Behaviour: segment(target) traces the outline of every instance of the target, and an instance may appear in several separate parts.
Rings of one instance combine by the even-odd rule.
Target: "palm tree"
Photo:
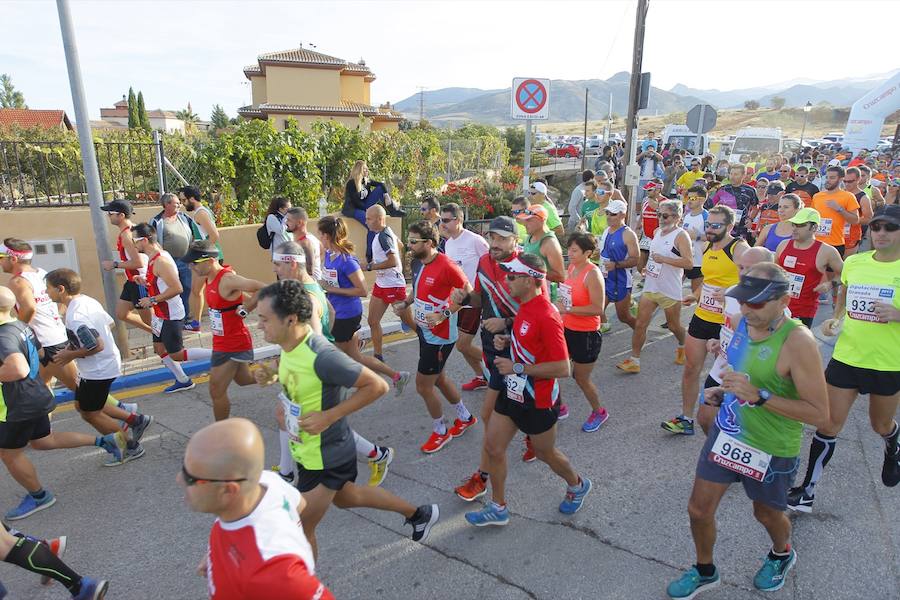
[[[184,122],[186,131],[192,131],[199,120],[199,116],[192,112],[192,108],[190,102],[187,105],[186,109],[182,110],[176,112],[176,117]]]

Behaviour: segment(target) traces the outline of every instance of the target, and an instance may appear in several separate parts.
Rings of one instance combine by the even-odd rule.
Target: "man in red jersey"
[[[556,424],[559,413],[559,377],[568,377],[570,373],[569,357],[561,318],[542,290],[542,283],[547,274],[542,258],[532,254],[523,254],[500,265],[505,272],[510,292],[520,301],[509,335],[494,336],[495,350],[501,351],[510,346],[510,358],[496,356],[493,363],[504,378],[505,386],[497,398],[485,436],[492,495],[492,501],[479,511],[465,513],[466,520],[474,526],[505,525],[509,522],[509,511],[505,502],[506,450],[518,430],[530,436],[536,456],[567,482],[567,491],[559,510],[565,514],[573,514],[579,510],[592,486],[591,481],[576,472],[565,455],[556,446]]]
[[[642,236],[639,242],[640,256],[638,267],[638,272],[642,274],[648,262],[650,253],[650,243],[653,238],[655,230],[659,227],[659,217],[658,219],[659,201],[666,199],[661,197],[662,183],[659,179],[653,179],[645,184],[643,188],[646,192],[646,197],[642,204],[641,213],[641,226]]]
[[[264,287],[264,283],[239,276],[230,266],[218,264],[219,250],[212,241],[204,240],[192,243],[182,260],[190,265],[194,276],[206,278],[205,302],[208,307],[209,321],[212,334],[212,348],[209,390],[213,405],[214,418],[218,421],[228,418],[230,413],[230,401],[227,394],[228,385],[233,381],[242,386],[256,384],[255,378],[248,367],[253,358],[253,340],[243,320],[246,315],[243,305],[245,293],[253,294]]]
[[[134,224],[130,219],[133,214],[133,208],[130,202],[123,200],[114,200],[100,208],[108,214],[110,223],[118,229],[116,244],[117,260],[105,260],[100,264],[104,270],[109,271],[123,268],[126,279],[119,299],[116,306],[116,318],[130,325],[146,332],[150,333],[151,310],[139,307],[139,299],[147,295],[146,287],[137,285],[135,278],[146,273],[146,261],[136,248],[130,231]]]
[[[272,472],[264,470],[264,447],[262,437],[256,426],[246,419],[234,418],[208,425],[193,435],[187,446],[178,482],[184,487],[185,500],[192,510],[218,516],[210,533],[207,553],[197,567],[198,574],[207,578],[208,592],[210,600],[248,600],[262,598],[290,598],[296,600],[333,600],[333,595],[316,577],[313,553],[300,525],[300,515],[305,503],[299,492]]]

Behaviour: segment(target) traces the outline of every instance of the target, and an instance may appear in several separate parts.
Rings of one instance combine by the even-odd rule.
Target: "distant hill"
[[[476,88],[451,87],[434,90],[424,90],[424,99],[425,105],[433,110],[468,100],[475,97],[490,93],[497,92],[501,90],[484,90]],[[417,119],[420,106],[420,95],[417,93],[393,105],[393,108],[398,111],[406,113],[415,114]]]

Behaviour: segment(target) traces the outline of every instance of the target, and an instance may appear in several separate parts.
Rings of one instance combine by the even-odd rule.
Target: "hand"
[[[299,425],[302,430],[308,434],[313,435],[317,435],[321,433],[331,426],[333,422],[329,417],[327,411],[317,411],[302,415],[299,419]]]
[[[425,320],[429,327],[435,327],[445,320],[445,318],[442,313],[438,312],[430,313],[425,315]]]
[[[274,384],[278,380],[277,371],[268,364],[260,363],[257,368],[252,372],[256,383],[264,387]]]
[[[138,275],[134,277],[134,282],[138,284],[140,286],[147,286],[147,282],[146,277]]]
[[[686,294],[682,300],[682,305],[685,306],[690,306],[695,303],[697,302],[697,298],[692,294]]]
[[[834,210],[839,212],[843,212],[843,207],[838,203],[834,200],[828,200],[826,203],[828,207]]]
[[[830,292],[832,289],[832,283],[829,279],[825,281],[822,281],[819,285],[815,286],[814,291],[819,294]]]
[[[102,268],[106,271],[110,271],[114,270],[115,266],[115,261],[107,260],[103,260],[101,263]]]
[[[569,311],[564,301],[560,299],[561,300],[557,300],[554,304],[557,309],[561,315],[567,314]]]
[[[276,409],[275,414],[277,423],[280,430],[286,431],[287,427],[286,427],[284,406],[283,402],[279,401],[276,405]]]
[[[617,269],[614,262],[612,261],[604,261],[604,268],[606,272],[611,272]]]
[[[491,333],[500,333],[506,330],[506,323],[505,319],[501,318],[490,318],[483,321],[482,325],[485,329]]]
[[[721,404],[724,399],[724,389],[721,385],[704,389],[704,403],[710,406],[716,407],[721,405]]]
[[[733,371],[728,371],[723,374],[722,379],[723,388],[738,397],[743,403],[752,404],[758,401],[758,397],[759,389],[751,384],[747,374]]]
[[[408,307],[405,301],[394,302],[391,306],[393,311],[395,315],[400,316],[402,312],[406,310]]]
[[[706,346],[707,352],[714,355],[718,355],[721,350],[721,343],[719,339],[713,338],[708,340],[707,341]]]
[[[494,335],[494,345],[496,350],[501,351],[505,350],[509,346],[510,340],[510,336],[505,334],[503,335]]]
[[[889,322],[896,322],[900,321],[900,310],[894,308],[891,304],[878,302],[875,306],[875,313],[878,317],[880,322],[886,323]]]
[[[822,323],[821,330],[824,336],[832,337],[838,335],[840,331],[841,323],[842,319],[833,319],[828,319]]]
[[[335,287],[332,283],[331,281],[323,279],[319,281],[320,286],[324,288],[330,288]]]
[[[657,263],[661,264],[665,264],[666,257],[658,253],[651,253],[650,258],[652,260]]]
[[[53,357],[52,362],[57,365],[64,366],[71,362],[75,357],[75,351],[67,348],[60,351]]]
[[[497,369],[500,374],[505,375],[513,374],[513,363],[511,359],[503,357],[495,357],[494,361],[494,365]]]
[[[141,308],[147,309],[152,307],[153,306],[153,302],[151,297],[142,297],[144,298],[140,298],[138,303]]]
[[[452,289],[450,296],[450,301],[454,304],[458,306],[462,306],[466,299],[468,295],[463,289]]]
[[[208,554],[204,554],[197,566],[195,571],[198,576],[203,577],[207,577],[208,565]]]

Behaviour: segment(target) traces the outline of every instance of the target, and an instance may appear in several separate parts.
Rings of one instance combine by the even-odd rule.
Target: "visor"
[[[278,262],[285,263],[305,263],[305,256],[298,254],[286,254],[274,253],[271,261],[278,263]]]
[[[544,279],[546,273],[536,270],[522,262],[518,257],[517,257],[507,262],[503,262],[499,263],[502,270],[509,273],[525,275],[537,279]]]
[[[3,243],[0,243],[0,258],[9,257],[15,257],[20,260],[28,260],[32,259],[34,254],[33,250],[23,251],[18,251],[11,248],[6,247]]]
[[[762,303],[779,298],[787,294],[789,289],[789,283],[786,281],[775,281],[749,276],[741,276],[738,284],[728,289],[724,295],[734,298],[739,302]]]

